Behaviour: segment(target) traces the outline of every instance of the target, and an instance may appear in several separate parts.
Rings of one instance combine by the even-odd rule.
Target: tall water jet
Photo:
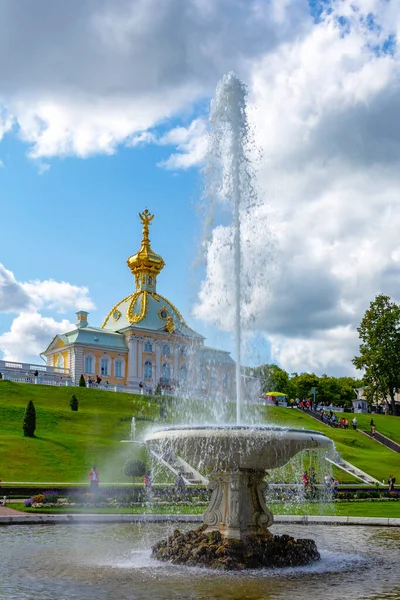
[[[267,470],[283,466],[298,453],[307,449],[328,447],[332,443],[325,435],[312,431],[260,426],[241,426],[241,335],[242,331],[241,246],[241,214],[252,193],[251,168],[246,152],[248,141],[248,127],[246,113],[246,87],[231,73],[223,77],[217,88],[216,96],[211,105],[210,117],[211,131],[207,170],[207,193],[211,202],[217,201],[218,196],[229,198],[233,216],[233,244],[235,287],[236,380],[237,400],[237,426],[195,426],[173,427],[154,431],[147,435],[146,443],[162,455],[182,455],[200,470],[210,473],[209,488],[212,492],[210,503],[203,516],[203,527],[183,535],[179,532],[153,547],[153,555],[160,559],[192,565],[197,564],[215,568],[230,569],[257,568],[268,566],[292,566],[306,564],[320,557],[313,540],[295,540],[287,536],[273,536],[267,529],[273,522],[273,516],[266,506],[265,495]]]
[[[245,85],[232,72],[223,76],[217,87],[215,98],[211,103],[210,114],[210,139],[205,171],[207,200],[212,203],[224,197],[231,206],[232,214],[234,275],[234,321],[236,360],[236,423],[241,424],[242,408],[241,365],[242,318],[242,282],[241,212],[249,202],[254,192],[248,155],[249,135],[249,129],[246,110],[246,100],[247,90]]]

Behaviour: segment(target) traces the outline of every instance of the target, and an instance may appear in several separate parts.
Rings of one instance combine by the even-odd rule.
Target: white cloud
[[[5,360],[38,361],[38,354],[45,349],[54,335],[70,330],[75,327],[69,320],[65,319],[58,321],[51,317],[43,316],[38,310],[54,310],[61,313],[73,310],[88,310],[96,308],[86,287],[73,285],[66,282],[58,282],[53,280],[21,282],[17,281],[13,273],[0,264],[0,313],[14,313],[18,315],[12,321],[10,330],[0,335],[0,350],[4,355]]]
[[[158,140],[158,143],[162,145],[175,145],[177,151],[172,154],[168,159],[159,163],[158,165],[170,170],[181,169],[186,169],[190,167],[200,165],[204,159],[207,149],[208,140],[207,135],[206,122],[202,119],[194,119],[187,128],[183,127],[178,127],[171,130]]]
[[[30,297],[16,280],[13,273],[5,268],[1,263],[0,266],[0,312],[7,313],[14,313],[25,309],[31,305]]]
[[[50,168],[50,164],[48,163],[40,163],[38,168],[38,172],[40,176],[41,175],[48,171]]]
[[[307,7],[292,6],[277,12],[276,8],[282,1],[265,2],[258,0],[215,0],[206,2],[197,0],[170,0],[161,3],[156,0],[71,0],[63,6],[43,0],[37,0],[34,4],[29,0],[4,0],[0,5],[0,53],[13,59],[3,62],[0,67],[0,104],[3,108],[4,117],[0,124],[0,136],[14,124],[23,139],[30,143],[30,155],[34,158],[47,158],[58,155],[74,155],[85,157],[95,153],[114,153],[118,144],[131,142],[168,117],[191,108],[192,102],[207,96],[221,72],[232,68],[245,69],[248,61],[293,35],[292,25],[299,21],[299,14],[306,13]]]
[[[383,292],[400,301],[398,255],[400,167],[400,129],[397,117],[400,95],[400,53],[396,46],[386,55],[382,49],[389,36],[400,34],[400,5],[375,0],[367,4],[377,16],[379,27],[368,27],[366,3],[341,1],[333,4],[334,11],[316,26],[252,62],[249,81],[250,117],[254,126],[254,135],[263,157],[258,176],[259,204],[248,211],[243,222],[245,277],[243,283],[247,298],[245,318],[255,330],[261,331],[270,338],[272,357],[290,371],[315,370],[320,372],[353,373],[351,359],[357,352],[357,327],[366,308],[376,294]],[[215,229],[207,254],[207,274],[195,311],[196,316],[227,329],[233,329],[233,288],[228,229]],[[342,30],[337,17],[344,12],[350,24],[347,31]],[[267,242],[272,237],[274,241],[271,259],[271,247]]]
[[[10,330],[0,335],[0,349],[4,355],[4,360],[8,360],[38,363],[40,353],[44,351],[53,337],[61,332],[69,331],[74,329],[74,325],[65,318],[61,321],[57,321],[52,318],[44,317],[40,314],[36,312],[24,312],[13,320]]]
[[[21,286],[28,294],[34,306],[40,309],[44,307],[62,312],[72,309],[81,310],[90,310],[96,308],[90,297],[88,288],[84,286],[76,286],[66,282],[58,282],[54,280],[48,280],[42,281],[36,280],[20,284]]]

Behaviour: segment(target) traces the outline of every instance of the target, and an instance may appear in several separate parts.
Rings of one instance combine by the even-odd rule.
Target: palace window
[[[100,368],[101,376],[109,376],[109,364],[110,362],[108,357],[106,358],[101,358],[100,364]]]
[[[229,373],[225,371],[223,374],[222,380],[223,390],[226,391],[229,389]]]
[[[187,354],[187,348],[184,346],[180,346],[179,351],[180,356],[186,356]]]
[[[208,368],[204,365],[202,365],[201,368],[201,384],[203,388],[207,387],[209,376]]]
[[[180,368],[179,372],[179,376],[180,382],[185,383],[187,382],[188,377],[188,373],[186,365],[182,365]]]
[[[152,362],[148,360],[146,360],[144,364],[144,378],[147,379],[152,379]]]
[[[171,370],[170,368],[170,364],[167,362],[162,365],[162,378],[166,379],[170,379]]]
[[[122,362],[119,360],[114,362],[114,371],[115,377],[119,378],[122,377]]]
[[[145,342],[144,345],[144,351],[146,352],[150,352],[154,351],[152,349],[152,343],[150,342]]]
[[[211,390],[214,390],[217,386],[217,375],[214,369],[211,370],[210,381],[210,386]]]
[[[164,344],[162,348],[162,354],[166,355],[170,355],[170,348],[168,344]]]
[[[90,355],[86,355],[84,359],[84,372],[89,375],[94,374],[94,367],[93,369],[94,364],[94,360],[92,356]]]
[[[56,367],[60,368],[64,368],[64,359],[63,355],[60,354],[57,359]]]

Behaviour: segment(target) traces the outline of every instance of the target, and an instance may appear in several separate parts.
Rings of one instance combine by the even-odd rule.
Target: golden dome
[[[163,258],[154,252],[150,246],[149,233],[149,226],[154,217],[146,208],[139,216],[143,225],[143,236],[140,250],[135,254],[128,258],[127,263],[132,273],[135,275],[137,287],[141,284],[139,275],[154,276],[158,275],[165,265]]]

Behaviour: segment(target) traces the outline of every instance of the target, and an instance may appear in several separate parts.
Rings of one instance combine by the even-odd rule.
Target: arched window
[[[168,362],[164,362],[162,366],[162,378],[166,379],[170,379],[170,375],[171,371],[170,369],[170,365]]]
[[[223,372],[222,380],[223,390],[226,391],[229,389],[229,373],[226,371]]]
[[[144,364],[144,378],[147,379],[152,379],[152,362],[148,360],[146,360]]]
[[[103,355],[100,360],[100,374],[102,377],[106,377],[110,376],[111,368],[110,370],[111,361],[110,357],[106,355]]]
[[[84,370],[85,374],[91,375],[94,374],[95,359],[94,359],[93,355],[87,353],[84,357]]]
[[[152,343],[150,342],[145,342],[144,345],[144,351],[147,352],[152,352]]]
[[[162,354],[165,355],[170,355],[170,348],[168,344],[164,344],[162,348]]]
[[[114,376],[117,378],[123,378],[125,374],[125,362],[123,358],[121,357],[117,357],[114,362]]]
[[[207,387],[208,383],[209,376],[208,369],[205,365],[202,365],[201,368],[201,384],[203,388]]]
[[[60,368],[64,368],[64,358],[62,354],[60,354],[57,359],[56,367]]]
[[[210,380],[210,387],[213,391],[217,386],[217,374],[215,370],[216,369],[211,369]]]
[[[179,373],[179,379],[181,383],[187,383],[188,375],[188,373],[186,365],[182,365],[180,368]]]

